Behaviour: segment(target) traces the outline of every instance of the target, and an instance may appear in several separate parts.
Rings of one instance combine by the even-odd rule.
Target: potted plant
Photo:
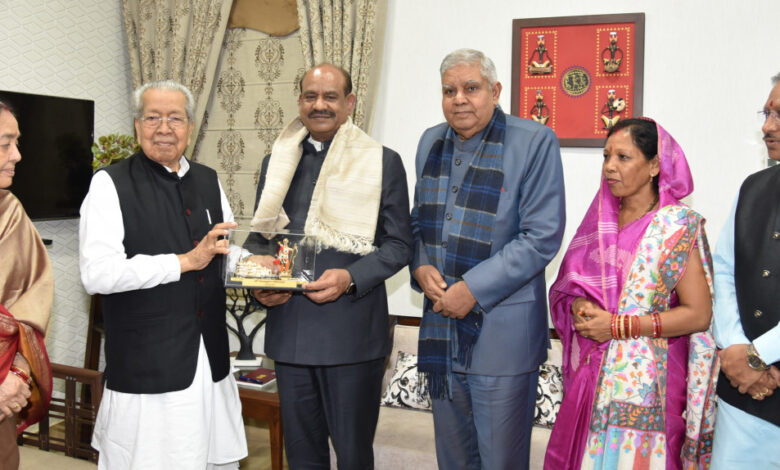
[[[121,134],[117,133],[99,137],[97,141],[93,143],[91,150],[93,154],[93,159],[92,166],[94,171],[98,170],[120,161],[132,155],[140,150],[140,146],[136,142],[135,138],[129,135]]]

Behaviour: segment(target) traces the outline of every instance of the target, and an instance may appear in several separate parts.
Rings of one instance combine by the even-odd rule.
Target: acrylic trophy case
[[[231,230],[228,236],[231,251],[225,269],[225,286],[235,288],[282,290],[304,290],[303,285],[314,280],[316,255],[318,246],[316,241],[302,233],[287,232],[281,233],[265,233],[242,230]]]

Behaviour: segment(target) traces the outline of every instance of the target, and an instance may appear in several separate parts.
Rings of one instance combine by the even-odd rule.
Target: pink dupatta
[[[574,329],[570,314],[570,303],[577,297],[587,297],[615,315],[620,309],[619,303],[626,279],[621,274],[620,266],[626,257],[626,248],[630,249],[629,260],[633,258],[647,226],[658,217],[656,213],[649,214],[619,231],[618,224],[619,199],[610,193],[603,176],[600,189],[590,206],[563,259],[558,278],[550,290],[551,315],[563,345],[564,400],[548,446],[545,468],[580,468],[585,450],[597,385],[601,384],[599,373],[608,348],[613,341],[598,343],[578,335]],[[691,193],[693,182],[684,154],[675,139],[656,123],[658,133],[659,179],[659,208],[670,206],[681,206],[680,199]],[[667,456],[671,467],[678,467],[680,461],[678,456]],[[674,360],[671,349],[675,339],[669,340],[670,360]],[[679,434],[684,426],[680,425],[671,432]],[[701,260],[706,264],[709,254],[705,253]],[[625,247],[627,237],[634,246]],[[675,349],[675,353],[682,352],[680,343]],[[701,249],[707,249],[705,241],[699,244]],[[708,422],[703,432],[709,430],[712,423]],[[677,435],[678,449],[683,438]]]

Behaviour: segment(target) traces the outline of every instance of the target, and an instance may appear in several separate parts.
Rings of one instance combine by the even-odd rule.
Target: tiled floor
[[[249,454],[247,458],[243,459],[240,463],[240,470],[271,470],[270,440],[268,426],[267,422],[245,419],[245,429]],[[62,425],[58,423],[54,423],[51,428],[51,431],[54,436],[62,437],[63,430]],[[23,462],[22,468],[41,468],[29,462]],[[289,469],[285,457],[283,469]],[[55,454],[60,452],[51,451]]]

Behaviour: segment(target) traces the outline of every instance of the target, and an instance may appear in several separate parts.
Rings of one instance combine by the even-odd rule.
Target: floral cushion
[[[402,408],[408,408],[431,411],[431,400],[428,391],[427,382],[418,375],[417,362],[417,355],[398,351],[398,356],[393,375],[382,398],[381,403],[383,405]]]
[[[547,363],[540,365],[539,375],[539,379],[537,387],[536,404],[534,420],[534,424],[546,427],[552,427],[554,423],[562,401],[563,395],[562,378],[561,369],[557,366]]]

